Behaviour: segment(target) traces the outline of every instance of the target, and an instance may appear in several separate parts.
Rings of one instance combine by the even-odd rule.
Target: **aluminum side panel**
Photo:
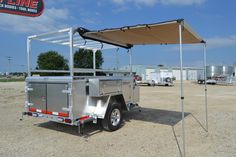
[[[103,81],[99,81],[99,85],[100,89],[99,90],[100,94],[105,95],[112,94],[116,93],[121,92],[122,86],[122,80],[101,80]]]
[[[83,80],[78,80],[73,82],[72,92],[73,100],[72,111],[74,119],[78,118],[84,115],[85,113],[85,109],[88,103],[88,99],[86,95],[86,81],[85,79]]]
[[[135,86],[133,92],[133,103],[138,103],[140,100],[140,96],[139,98],[140,92],[140,87],[139,86]]]
[[[29,91],[29,103],[31,103],[34,105],[32,106],[31,107],[38,109],[46,110],[46,84],[44,83],[29,83],[29,87],[33,89],[32,91]]]
[[[64,111],[63,112],[62,108],[68,107],[68,94],[61,91],[69,89],[68,88],[68,84],[59,84],[57,83],[53,84],[49,83],[48,85],[47,83],[47,109],[48,111],[59,112],[68,113]]]
[[[131,86],[131,82],[129,81],[123,81],[122,86],[122,91],[124,99],[126,104],[131,103],[132,96],[131,93],[131,89],[132,91]]]

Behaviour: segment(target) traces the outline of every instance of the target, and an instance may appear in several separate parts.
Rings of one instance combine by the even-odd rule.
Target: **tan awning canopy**
[[[77,29],[81,36],[86,39],[90,39],[102,42],[119,46],[126,48],[130,48],[134,45],[138,45],[161,44],[179,44],[179,27],[180,23],[183,27],[182,38],[182,43],[185,44],[204,43],[203,39],[198,36],[187,24],[183,19],[178,19],[180,20],[176,20],[158,23],[152,24],[144,24],[132,26],[127,26],[119,28],[106,29],[102,30],[94,31],[90,31],[81,27]]]

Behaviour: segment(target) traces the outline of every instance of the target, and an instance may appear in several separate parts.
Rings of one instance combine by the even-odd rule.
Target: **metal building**
[[[150,74],[154,72],[169,71],[169,72],[172,71],[173,75],[173,76],[176,80],[180,80],[180,76],[181,72],[179,67],[161,67],[157,65],[132,65],[132,70],[135,74],[140,76],[144,80],[149,80],[150,76]],[[197,80],[198,78],[198,71],[203,71],[203,69],[202,68],[190,67],[184,67],[183,70],[183,80]],[[125,66],[120,69],[122,70],[128,70],[129,66]]]

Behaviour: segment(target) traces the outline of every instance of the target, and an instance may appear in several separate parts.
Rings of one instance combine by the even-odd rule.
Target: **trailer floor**
[[[0,128],[0,157],[18,157],[22,156],[26,157],[59,156],[95,156],[110,157],[117,156],[128,157],[132,156],[141,157],[151,156],[166,157],[181,157],[181,152],[179,148],[182,148],[181,137],[181,120],[179,88],[179,84],[175,82],[175,87],[141,87],[141,100],[140,104],[143,108],[141,114],[137,111],[130,113],[125,113],[125,121],[123,127],[117,131],[113,132],[102,131],[98,125],[88,124],[85,130],[85,135],[81,137],[76,133],[78,128],[55,123],[32,117],[26,118],[22,121],[19,121],[24,104],[24,82],[0,83],[0,113],[1,117]],[[204,91],[203,86],[189,82],[185,82],[185,105],[186,113],[185,117],[186,127],[186,156],[193,157],[231,157],[236,156],[236,86],[225,86],[209,85],[208,89],[209,94],[208,98],[209,102],[209,134],[204,131]]]

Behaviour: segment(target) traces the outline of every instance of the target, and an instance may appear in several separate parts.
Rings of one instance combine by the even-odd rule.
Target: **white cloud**
[[[19,33],[24,33],[41,32],[45,32],[53,30],[64,27],[66,26],[62,23],[62,21],[66,21],[69,17],[70,19],[69,13],[67,9],[59,9],[51,8],[49,9],[45,9],[45,11],[40,17],[36,17],[32,18],[33,17],[27,17],[15,15],[5,14],[0,14],[1,23],[0,24],[0,30],[7,31],[13,31]]]
[[[125,2],[125,0],[113,0],[114,3],[119,4],[124,4]]]
[[[207,42],[208,47],[211,48],[227,47],[236,46],[236,35],[229,35],[231,36],[223,37],[217,37],[209,38],[206,40]]]
[[[113,2],[119,5],[123,5],[127,3],[134,3],[136,5],[142,5],[151,6],[155,5],[158,1],[159,0],[112,0]]]
[[[192,5],[199,5],[204,3],[206,1],[204,0],[159,0],[160,3],[166,5],[185,5],[183,6]]]
[[[164,5],[181,5],[185,6],[190,5],[199,5],[204,3],[206,1],[204,0],[111,0],[115,3],[119,5],[123,5],[127,3],[134,3],[136,5],[141,6],[139,5],[153,6],[158,3]]]
[[[207,43],[207,49],[212,49],[223,48],[232,47],[236,47],[236,35],[228,35],[230,36],[219,37],[221,36],[206,38],[205,40]],[[190,45],[188,46],[189,45],[185,46],[187,51],[194,51],[203,49],[200,47],[202,46],[194,45]]]
[[[217,36],[219,37],[214,37],[206,38],[205,40],[207,43],[207,49],[214,49],[223,48],[232,47],[236,47],[236,35],[231,35],[223,37]],[[184,52],[196,52],[203,51],[203,46],[202,46],[199,44],[185,44],[183,48]],[[166,51],[170,52],[174,52],[179,51],[179,46],[176,45],[176,46],[171,47],[166,49]]]

